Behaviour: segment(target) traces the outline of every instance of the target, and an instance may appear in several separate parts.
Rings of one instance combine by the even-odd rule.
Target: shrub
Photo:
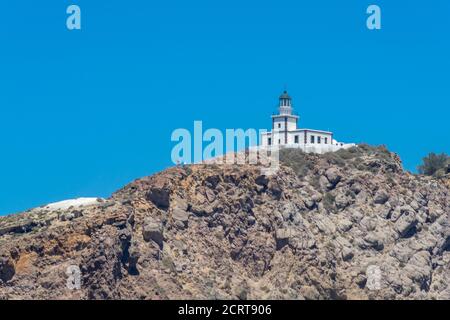
[[[323,157],[330,163],[336,165],[340,167],[344,167],[345,166],[345,162],[341,156],[341,155],[337,153],[342,150],[340,150],[336,152],[328,152],[323,154]]]
[[[342,167],[354,168],[360,170],[369,171],[374,173],[378,172],[379,167],[374,167],[362,164],[363,156],[368,155],[381,160],[388,165],[390,164],[394,166],[396,165],[397,161],[396,157],[383,145],[379,146],[371,146],[367,144],[358,144],[358,146],[345,149],[341,149],[334,152],[328,152],[321,155],[328,163],[344,168]],[[296,172],[299,177],[304,177],[313,169],[314,165],[313,163],[315,158],[312,158],[300,149],[282,149],[280,153],[280,161],[284,164],[292,168]]]
[[[300,149],[283,149],[280,153],[280,161],[287,166],[293,169],[299,177],[303,177],[307,175],[309,171],[313,168],[313,164],[308,158],[307,154]]]
[[[359,155],[359,152],[358,152],[356,147],[351,147],[353,148],[345,149],[341,149],[335,152],[335,154],[339,156],[342,159],[346,160],[354,158]]]
[[[422,159],[423,163],[417,167],[420,174],[428,175],[429,176],[434,176],[438,177],[446,174],[449,168],[450,164],[450,158],[447,154],[443,153],[439,154],[431,153]]]
[[[385,145],[373,146],[364,143],[362,144],[358,144],[358,148],[361,153],[365,153],[367,154],[374,155],[378,158],[388,160],[392,159],[392,155],[386,147]]]
[[[310,185],[316,190],[321,190],[320,181],[320,175],[316,174],[312,176],[310,180]]]

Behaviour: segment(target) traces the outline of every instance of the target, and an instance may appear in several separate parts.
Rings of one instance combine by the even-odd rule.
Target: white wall
[[[302,150],[307,153],[315,153],[322,154],[328,152],[334,152],[341,149],[347,149],[352,147],[357,146],[357,145],[353,143],[348,143],[350,144],[336,145],[330,145],[332,144],[324,145],[311,145],[313,144],[307,145],[299,145],[295,144],[280,146],[283,148],[297,148]]]
[[[325,138],[327,138],[327,144],[331,145],[332,143],[332,135],[330,134],[322,133],[311,131],[307,131],[307,144],[312,144],[311,139],[312,135],[314,138],[314,145],[319,144],[317,145],[325,144]],[[318,143],[318,137],[322,138],[321,139],[320,143]]]
[[[271,133],[273,132],[268,132],[266,133],[261,135],[260,138],[259,144],[263,146],[267,146],[268,144],[268,138],[271,138],[272,140],[272,145],[278,145],[278,140],[281,140],[281,144],[284,144],[284,133],[282,132],[274,134]]]
[[[267,140],[270,136],[272,139],[272,145],[278,145],[278,139],[281,139],[281,147],[286,148],[297,148],[302,150],[307,153],[316,153],[320,154],[328,152],[332,152],[336,151],[340,149],[346,149],[357,145],[353,143],[343,143],[337,142],[339,145],[331,144],[331,134],[318,133],[312,132],[308,132],[307,135],[308,143],[304,145],[304,131],[300,131],[298,132],[292,132],[288,133],[288,144],[284,144],[284,133],[279,133],[272,137],[271,131],[261,135],[260,140],[260,146],[264,147],[268,147]],[[328,144],[324,144],[324,139],[321,144],[317,144],[317,138],[315,138],[315,144],[311,144],[309,138],[310,133],[315,136],[319,135],[323,138],[328,137]],[[299,135],[299,144],[294,143],[295,139],[295,135]]]
[[[272,130],[277,130],[284,131],[285,129],[285,125],[284,118],[275,118],[274,121],[274,129]]]
[[[297,129],[297,122],[295,118],[288,117],[290,118],[288,118],[287,127],[288,127],[288,131],[292,131]]]
[[[274,129],[277,130],[284,131],[286,130],[285,123],[285,117],[279,117],[275,118],[274,119]],[[287,131],[292,131],[297,129],[297,123],[296,118],[292,117],[287,117]],[[277,126],[280,125],[280,127]]]

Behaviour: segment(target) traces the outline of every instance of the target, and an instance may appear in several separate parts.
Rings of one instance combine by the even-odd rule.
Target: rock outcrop
[[[20,214],[0,218],[0,299],[326,299],[450,299],[450,191],[444,182],[429,177],[419,176],[403,171],[399,158],[384,148],[362,147],[321,155],[305,154],[298,150],[283,150],[282,165],[276,174],[265,177],[258,166],[210,164],[179,166],[133,182],[106,199],[85,207],[54,210],[43,207]],[[69,288],[68,281],[77,274],[67,272],[74,269],[79,270],[80,288]],[[381,273],[374,288],[368,267],[376,267]]]

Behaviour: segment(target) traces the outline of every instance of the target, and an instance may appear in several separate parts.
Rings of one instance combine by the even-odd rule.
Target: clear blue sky
[[[192,128],[194,120],[202,120],[206,128],[270,128],[270,116],[285,85],[294,99],[301,126],[335,131],[337,140],[385,144],[400,155],[407,169],[414,170],[423,156],[430,152],[450,152],[450,1],[387,0],[313,0],[309,1],[289,0],[183,0],[155,1],[20,0],[3,2],[0,11],[0,214],[15,212],[46,203],[81,196],[105,196],[134,179],[157,172],[171,165],[170,153],[174,144],[170,140],[171,132],[178,127]],[[376,3],[382,8],[382,31],[369,31],[366,27],[366,7]],[[69,4],[78,4],[82,11],[82,31],[66,30],[66,9]]]

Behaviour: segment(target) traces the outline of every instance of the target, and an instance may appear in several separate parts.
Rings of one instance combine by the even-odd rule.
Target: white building
[[[333,133],[329,131],[318,130],[314,129],[298,128],[298,124],[299,116],[293,113],[292,100],[285,90],[279,99],[278,114],[272,115],[272,131],[263,133],[260,138],[260,145],[263,147],[268,147],[272,145],[276,145],[282,148],[299,148],[306,152],[323,153],[356,146],[354,143],[347,143],[337,142],[333,137]]]

